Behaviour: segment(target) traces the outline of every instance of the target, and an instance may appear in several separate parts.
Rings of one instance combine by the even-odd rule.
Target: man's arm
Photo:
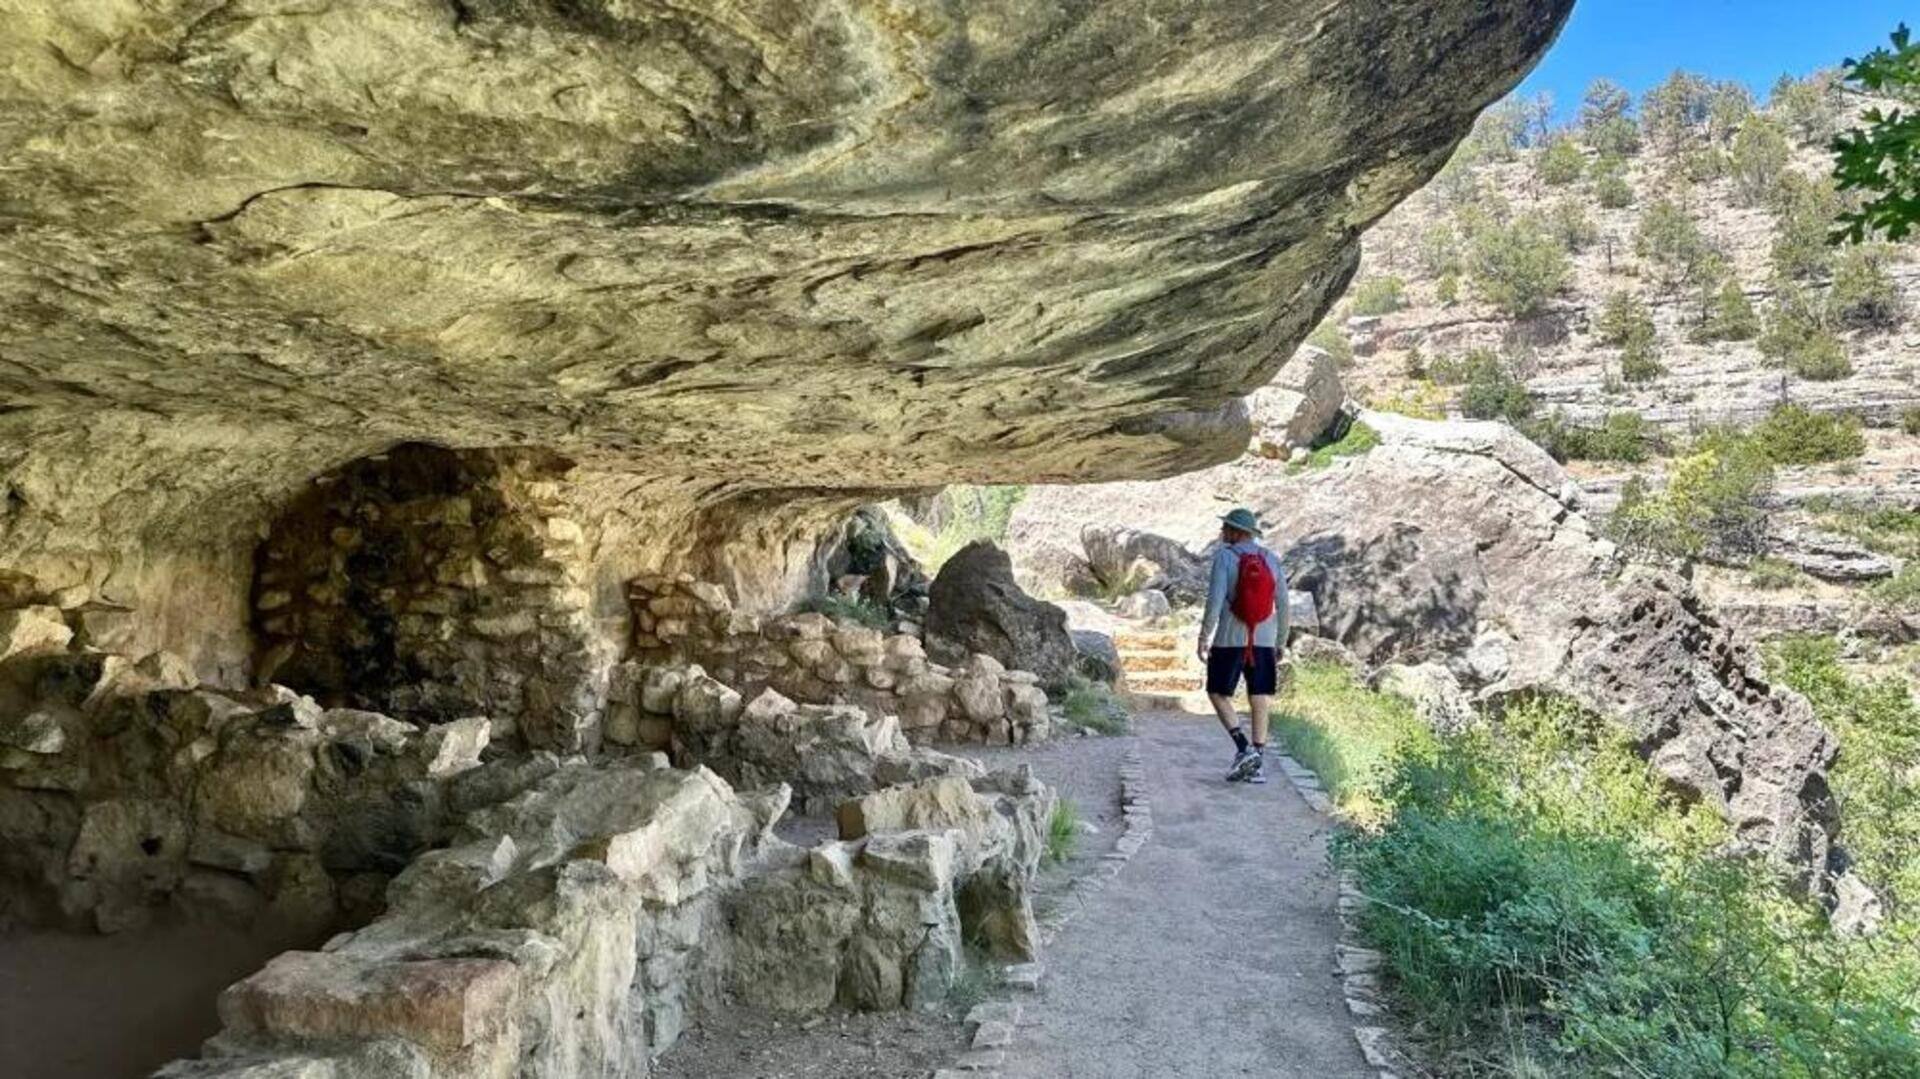
[[[1273,567],[1276,586],[1276,613],[1278,621],[1275,649],[1277,654],[1286,652],[1290,636],[1290,588],[1288,578],[1278,556],[1270,552],[1269,557]]]
[[[1204,661],[1206,657],[1217,626],[1226,606],[1231,566],[1231,552],[1224,547],[1215,552],[1210,570],[1207,599],[1200,628],[1196,654]]]

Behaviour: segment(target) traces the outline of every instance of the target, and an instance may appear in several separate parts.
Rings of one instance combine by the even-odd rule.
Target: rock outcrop
[[[1064,689],[1075,670],[1076,653],[1067,629],[1067,616],[1061,608],[1027,595],[1016,582],[1008,554],[989,541],[975,541],[949,557],[932,583],[926,626],[926,647],[931,658],[955,664],[982,653],[1004,665],[1033,671],[1047,688]]]
[[[1169,474],[1238,453],[1249,431],[1235,400],[1268,379],[1346,283],[1363,229],[1435,172],[1480,109],[1512,87],[1559,30],[1571,0],[1450,0],[1413,7],[1151,0],[1126,8],[910,2],[881,9],[828,0],[775,4],[386,0],[373,5],[31,4],[0,25],[0,153],[9,163],[0,298],[12,367],[0,415],[0,562],[146,613],[139,650],[170,644],[207,676],[244,665],[247,577],[257,531],[317,474],[408,441],[465,448],[542,447],[574,462],[563,492],[591,536],[604,527],[637,565],[745,545],[768,573],[805,567],[783,538],[850,510],[858,493],[992,477],[1008,482]]]

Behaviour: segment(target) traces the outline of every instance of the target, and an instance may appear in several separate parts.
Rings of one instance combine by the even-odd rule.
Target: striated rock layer
[[[165,0],[153,3],[15,0],[0,23],[0,325],[0,564],[143,611],[140,647],[174,646],[206,674],[243,672],[251,547],[309,479],[404,442],[553,451],[569,462],[560,490],[600,558],[642,566],[747,553],[760,582],[790,581],[805,561],[786,542],[868,490],[978,479],[1060,481],[1165,475],[1230,457],[1249,435],[1237,398],[1264,383],[1352,273],[1359,232],[1434,172],[1480,108],[1510,87],[1557,32],[1571,0],[1436,0],[1432,3],[1143,0],[1136,3],[568,0]]]

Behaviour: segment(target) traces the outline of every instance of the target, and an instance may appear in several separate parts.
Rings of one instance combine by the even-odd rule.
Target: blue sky
[[[1920,31],[1920,4],[1913,0],[1577,0],[1573,14],[1557,43],[1522,87],[1520,93],[1552,92],[1563,118],[1571,116],[1588,81],[1603,75],[1622,83],[1637,96],[1679,66],[1716,79],[1734,78],[1748,83],[1760,98],[1781,73],[1805,74],[1878,47],[1902,19]]]

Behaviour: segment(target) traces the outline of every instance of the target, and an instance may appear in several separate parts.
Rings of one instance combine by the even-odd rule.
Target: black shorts
[[[1249,696],[1274,695],[1277,687],[1277,654],[1274,648],[1256,647],[1252,649],[1251,663],[1248,662],[1248,650],[1243,646],[1231,647],[1214,647],[1209,650],[1207,662],[1206,690],[1211,695],[1232,696],[1236,690],[1244,670]]]

